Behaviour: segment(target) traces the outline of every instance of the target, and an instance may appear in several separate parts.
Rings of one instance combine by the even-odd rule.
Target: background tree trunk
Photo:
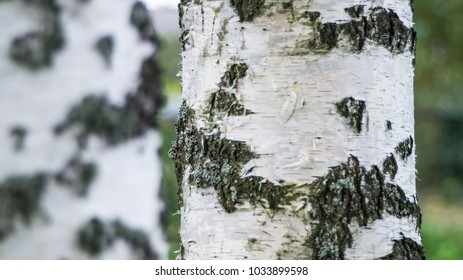
[[[412,28],[412,11],[410,1],[365,1],[359,0],[329,1],[271,1],[267,0],[185,1],[180,4],[183,48],[183,103],[177,128],[178,138],[170,154],[176,161],[177,175],[181,188],[182,217],[181,232],[182,257],[188,259],[419,259],[423,258],[420,228],[420,214],[415,193],[415,172],[413,98],[413,64],[415,48],[415,33]]]
[[[158,153],[161,141],[157,128],[157,112],[163,100],[158,69],[155,58],[157,42],[149,13],[143,3],[136,1],[69,1],[47,0],[40,1],[0,0],[0,129],[0,254],[0,258],[24,259],[89,258],[138,258],[147,259],[166,258],[168,249],[163,237],[160,214],[163,208],[159,195],[161,180],[161,168]]]

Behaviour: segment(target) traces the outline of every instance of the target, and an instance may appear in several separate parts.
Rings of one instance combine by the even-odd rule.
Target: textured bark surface
[[[158,152],[161,141],[157,128],[157,115],[162,102],[160,73],[156,60],[158,42],[149,12],[143,3],[138,1],[112,1],[9,0],[0,2],[0,21],[3,27],[0,31],[0,173],[0,259],[149,259],[166,258],[168,249],[162,232],[161,217],[163,205],[160,199],[161,167]]]
[[[176,161],[177,175],[181,188],[181,258],[189,259],[423,259],[420,227],[420,212],[416,201],[413,133],[413,64],[416,37],[412,27],[412,10],[408,1],[369,1],[355,0],[333,1],[269,1],[182,1],[179,8],[183,47],[183,103],[177,128],[178,138],[171,151],[171,157]]]

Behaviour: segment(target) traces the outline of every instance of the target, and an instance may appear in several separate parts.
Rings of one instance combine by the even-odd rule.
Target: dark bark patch
[[[102,57],[106,65],[109,67],[111,66],[111,61],[112,55],[114,48],[114,41],[112,35],[108,35],[101,38],[96,42],[95,47],[98,52]]]
[[[383,173],[389,175],[391,179],[394,179],[398,171],[398,165],[396,160],[393,154],[392,153],[384,160],[383,165]]]
[[[131,11],[130,18],[130,22],[133,26],[137,28],[142,39],[152,42],[154,44],[158,44],[159,42],[158,38],[155,32],[154,25],[150,13],[143,2],[137,1],[133,6]]]
[[[393,248],[393,252],[390,254],[381,258],[383,260],[424,260],[425,256],[423,246],[417,243],[413,240],[409,238],[404,237],[403,239],[397,240],[394,243]]]
[[[82,161],[79,157],[73,157],[61,171],[56,174],[55,178],[58,183],[67,187],[74,191],[77,195],[82,196],[86,196],[89,190],[91,184],[95,178],[97,174],[97,165],[91,162],[86,162]]]
[[[362,122],[363,116],[366,110],[366,106],[365,101],[355,99],[351,97],[348,97],[343,99],[339,102],[335,104],[336,109],[337,113],[348,120],[348,123],[355,133],[360,133],[362,129]]]
[[[59,19],[60,10],[54,0],[45,0],[43,1],[26,1],[37,6],[45,14],[44,21],[37,31],[31,31],[17,37],[11,42],[9,52],[10,58],[17,64],[33,70],[38,70],[50,66],[55,55],[64,45],[64,38]]]
[[[339,42],[343,39],[347,39],[348,44],[353,52],[361,52],[367,39],[383,46],[392,53],[397,54],[403,53],[407,49],[414,53],[415,49],[416,34],[414,30],[405,26],[398,16],[393,10],[380,7],[371,8],[369,15],[366,15],[362,4],[344,9],[352,17],[351,21],[343,23],[336,23],[332,22],[324,23],[319,22],[314,25],[314,34],[312,38],[308,39],[301,39],[296,42],[296,48],[301,49],[306,49],[313,52],[328,52],[334,48],[339,47]]]
[[[98,256],[113,245],[114,242],[118,240],[123,240],[131,249],[133,253],[138,259],[151,260],[155,260],[159,258],[153,249],[148,238],[147,234],[140,230],[130,228],[120,221],[116,220],[110,223],[105,223],[97,218],[92,218],[89,222],[84,225],[79,231],[77,235],[77,244],[83,251],[92,256]]]
[[[346,249],[352,246],[353,238],[349,228],[349,223],[356,222],[359,226],[366,227],[374,221],[382,218],[383,212],[398,217],[417,217],[419,229],[421,215],[417,204],[409,201],[402,189],[398,186],[384,182],[384,176],[377,166],[373,166],[368,170],[360,165],[356,157],[350,156],[347,162],[332,168],[326,176],[319,178],[308,186],[311,191],[308,199],[313,209],[309,214],[313,220],[311,232],[307,239],[306,245],[312,250],[312,259],[344,259],[344,253]]]
[[[123,240],[131,247],[133,252],[137,257],[138,259],[149,260],[153,260],[160,259],[156,253],[153,249],[150,242],[148,235],[144,232],[140,230],[131,228],[120,221],[118,219],[112,223],[116,238],[119,238]]]
[[[238,89],[238,83],[239,79],[243,78],[247,74],[248,66],[244,63],[234,63],[229,66],[227,70],[222,77],[219,86],[219,91],[212,93],[207,103],[210,104],[210,112],[222,112],[227,114],[225,115],[235,115],[233,116],[251,114],[252,112],[244,108],[239,102],[235,94],[235,93],[229,91],[232,89],[236,92]]]
[[[404,160],[409,157],[412,153],[414,144],[412,136],[411,136],[399,143],[397,147],[395,148],[395,152],[399,155],[402,160]]]
[[[23,150],[24,147],[27,134],[27,128],[24,127],[20,125],[16,125],[18,126],[14,126],[10,131],[10,134],[13,139],[14,143],[14,147],[15,151],[19,151]]]
[[[345,12],[348,13],[351,18],[358,18],[362,17],[364,13],[364,9],[365,5],[355,5],[347,8],[345,8]]]
[[[265,0],[231,0],[231,5],[234,6],[236,11],[240,18],[241,23],[242,22],[249,21],[253,21],[255,17],[260,16],[263,12]]]
[[[389,120],[387,120],[386,123],[386,131],[388,131],[392,130],[392,122]]]
[[[319,19],[321,15],[320,12],[314,11],[305,11],[300,15],[299,20],[303,19],[308,20],[310,21],[308,22],[314,23]]]
[[[78,125],[83,127],[81,133],[77,139],[80,147],[84,148],[89,135],[96,135],[105,139],[108,144],[115,145],[141,135],[148,130],[157,127],[157,115],[165,100],[164,96],[161,91],[161,84],[160,71],[154,54],[146,59],[145,59],[141,67],[141,82],[135,93],[127,94],[124,106],[117,106],[113,105],[104,97],[91,95],[86,97],[78,104],[74,106],[68,114],[65,120],[55,128],[55,133],[60,134],[64,132],[74,125]]]
[[[0,241],[13,232],[16,221],[18,220],[26,224],[30,223],[35,213],[40,210],[40,200],[44,191],[46,180],[45,175],[41,174],[30,176],[16,176],[10,177],[1,182],[0,183]]]
[[[139,110],[140,109],[134,101],[134,98],[129,97],[124,107],[118,107],[111,104],[105,97],[97,96],[88,96],[83,99],[80,104],[76,105],[68,114],[65,121],[56,127],[55,132],[59,134],[64,132],[74,125],[78,125],[82,127],[82,131],[78,138],[79,147],[85,148],[88,137],[93,134],[105,139],[108,144],[113,145],[118,144],[134,137],[139,136],[151,127],[149,120],[146,120]]]
[[[89,222],[82,227],[78,232],[77,242],[80,248],[87,253],[93,256],[96,256],[100,254],[108,248],[109,248],[114,239],[111,229],[106,226],[100,219],[96,218],[92,218]]]

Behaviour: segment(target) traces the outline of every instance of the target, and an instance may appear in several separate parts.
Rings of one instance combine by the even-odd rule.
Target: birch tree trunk
[[[420,214],[415,191],[415,172],[413,98],[413,64],[415,48],[411,2],[399,0],[315,0],[311,1],[287,0],[257,0],[193,1],[183,0],[179,6],[183,48],[183,102],[177,127],[178,138],[171,151],[171,156],[176,162],[177,175],[181,188],[181,257],[187,259],[419,259],[424,258],[420,230]]]
[[[101,0],[96,1],[58,0],[29,1],[25,0],[2,0],[0,4],[0,161],[0,259],[119,259],[154,259],[167,257],[167,247],[160,222],[163,206],[160,200],[161,168],[158,152],[161,141],[156,125],[157,113],[162,101],[160,75],[155,58],[157,42],[149,13],[142,2]]]

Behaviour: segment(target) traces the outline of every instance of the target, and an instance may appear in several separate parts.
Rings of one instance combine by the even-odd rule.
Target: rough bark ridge
[[[184,101],[180,109],[176,140],[170,154],[175,162],[178,181],[181,186],[180,202],[182,207],[182,258],[223,258],[227,256],[236,258],[325,259],[383,258],[388,259],[420,259],[424,258],[420,233],[421,217],[414,190],[413,123],[397,118],[394,112],[385,112],[368,84],[356,87],[354,82],[336,86],[335,78],[329,76],[345,57],[366,60],[356,67],[337,69],[338,73],[365,67],[354,76],[377,70],[378,64],[369,68],[369,61],[383,56],[392,63],[407,63],[406,69],[411,65],[415,49],[415,33],[407,20],[408,13],[388,7],[356,5],[356,1],[330,2],[333,10],[316,10],[319,2],[289,1],[232,1],[222,4],[199,1],[183,1],[179,6],[184,47],[183,78]],[[213,72],[212,66],[224,73],[209,80],[202,80]],[[266,231],[270,223],[282,232],[270,233]],[[314,126],[304,134],[298,135],[305,124]],[[376,134],[384,135],[384,144],[377,143]],[[216,230],[210,229],[203,219],[215,223]],[[314,86],[318,80],[333,87]],[[394,71],[390,76],[399,79],[404,75]],[[239,228],[243,224],[248,230],[248,238]],[[410,101],[407,87],[400,92]],[[366,154],[361,147],[376,146]],[[340,139],[340,134],[346,135],[346,144]],[[216,252],[214,246],[211,242],[220,243]],[[215,198],[221,206],[211,204]],[[318,148],[324,143],[331,143],[324,148]],[[286,81],[278,76],[287,74]],[[278,246],[276,252],[268,248]],[[296,144],[301,148],[291,151]],[[336,151],[337,144],[344,147]],[[204,73],[194,69],[199,66]],[[292,73],[280,72],[280,68]],[[300,160],[294,163],[296,154]]]

